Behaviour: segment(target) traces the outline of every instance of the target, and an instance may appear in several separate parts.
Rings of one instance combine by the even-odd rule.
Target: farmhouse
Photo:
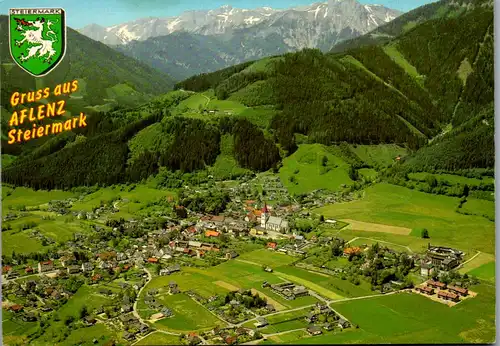
[[[277,243],[273,242],[269,242],[267,245],[267,248],[275,250],[277,246]]]
[[[70,274],[74,274],[79,273],[81,268],[79,267],[81,266],[75,265],[71,265],[67,267],[67,273]]]
[[[39,273],[40,273],[53,270],[54,268],[53,262],[49,260],[50,261],[40,262],[38,264],[38,269]]]
[[[82,271],[84,272],[88,272],[92,271],[94,267],[91,263],[87,262],[86,262],[82,264]]]
[[[220,233],[216,231],[208,230],[205,232],[205,236],[208,237],[219,237]]]
[[[307,332],[311,335],[313,335],[313,336],[322,334],[322,330],[319,327],[315,326],[310,326],[307,328]]]
[[[433,288],[425,286],[421,287],[416,287],[416,291],[419,292],[429,295],[433,295],[435,293]]]
[[[423,263],[421,266],[421,276],[426,277],[427,277],[431,276],[434,271],[434,265],[431,263]]]
[[[349,328],[350,325],[348,321],[342,318],[341,317],[338,321],[338,326],[343,329],[348,328]]]
[[[460,296],[464,296],[464,297],[468,295],[468,290],[467,288],[463,288],[454,286],[448,286],[448,290],[453,293],[458,294]]]
[[[344,249],[343,254],[344,256],[348,257],[352,255],[358,255],[362,252],[361,248],[357,247],[349,247]]]
[[[17,313],[22,311],[23,310],[23,306],[22,306],[18,304],[13,304],[15,305],[11,305],[9,309],[12,311]]]
[[[446,284],[441,282],[437,282],[432,280],[430,280],[427,282],[427,286],[432,287],[438,289],[436,288],[442,289],[446,289]]]
[[[268,325],[268,321],[264,318],[262,317],[257,317],[257,322],[253,324],[258,328],[260,328]]]
[[[460,301],[459,300],[459,296],[457,294],[449,292],[443,291],[439,291],[438,293],[438,297],[445,300],[450,300],[456,302]]]
[[[169,286],[169,293],[172,294],[176,294],[180,292],[180,291],[176,282],[172,281],[170,281]]]

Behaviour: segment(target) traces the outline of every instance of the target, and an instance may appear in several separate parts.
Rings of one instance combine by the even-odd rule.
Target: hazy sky
[[[187,10],[202,9],[213,9],[227,4],[239,8],[253,8],[266,6],[278,9],[301,5],[306,5],[317,2],[325,2],[327,1],[303,0],[206,0],[202,1],[198,0],[191,2],[184,0],[64,0],[0,0],[0,14],[8,14],[8,8],[45,7],[63,7],[66,11],[67,25],[73,28],[80,28],[88,24],[94,23],[106,26],[122,23],[143,17],[154,16],[154,17],[175,16]],[[434,2],[430,0],[357,0],[366,4],[379,4],[406,12],[427,3]]]

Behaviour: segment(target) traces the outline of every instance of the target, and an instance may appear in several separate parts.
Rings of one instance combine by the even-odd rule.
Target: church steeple
[[[262,228],[266,228],[267,221],[268,217],[268,212],[267,205],[265,202],[264,206],[261,211],[262,211],[261,218],[261,226]]]

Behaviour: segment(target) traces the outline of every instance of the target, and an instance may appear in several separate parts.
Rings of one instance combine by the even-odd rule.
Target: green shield
[[[65,13],[63,9],[59,8],[23,8],[21,9],[10,9],[9,26],[9,42],[12,59],[23,69],[34,76],[39,77],[46,75],[56,67],[62,60],[65,54],[66,48],[66,32]]]

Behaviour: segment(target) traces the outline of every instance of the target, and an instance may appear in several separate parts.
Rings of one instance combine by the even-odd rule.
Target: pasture
[[[433,195],[385,183],[380,183],[369,187],[364,190],[364,197],[356,201],[329,205],[315,210],[318,214],[323,214],[325,218],[344,219],[352,219],[367,222],[371,222],[414,229],[419,228],[427,228],[430,236],[429,241],[437,245],[454,246],[467,252],[483,251],[489,253],[494,253],[494,242],[495,232],[494,223],[482,217],[471,215],[460,214],[455,211],[459,202],[458,198],[439,195]],[[364,232],[354,232],[342,230],[339,234],[342,238],[345,233],[359,236],[370,237],[385,240],[384,238],[398,239],[405,245],[422,243],[419,234],[414,236],[400,236],[391,234]]]
[[[283,165],[280,170],[279,175],[283,184],[291,194],[300,194],[309,192],[318,189],[323,189],[332,191],[336,191],[340,190],[343,184],[347,185],[352,183],[348,173],[350,165],[340,157],[333,154],[322,145],[318,144],[301,144],[297,151],[283,160]]]
[[[297,260],[297,259],[293,257],[283,253],[267,249],[261,249],[243,254],[235,261],[244,261],[251,262],[257,265],[265,265],[269,266],[273,268],[277,266],[282,266],[287,265]]]
[[[332,307],[347,318],[353,323],[359,325],[360,330],[363,334],[362,343],[378,342],[405,343],[491,343],[495,338],[495,291],[494,287],[484,285],[474,286],[473,290],[478,292],[478,296],[460,303],[452,308],[416,294],[404,293],[366,299],[340,302],[331,304]]]
[[[313,290],[325,297],[334,300],[338,300],[347,297],[355,297],[373,295],[374,293],[370,288],[370,284],[363,280],[360,280],[360,285],[355,285],[346,280],[343,280],[337,277],[317,273],[296,267],[280,267],[275,270],[276,275],[285,279]]]
[[[173,311],[174,315],[173,317],[160,320],[154,323],[154,326],[160,329],[167,329],[172,331],[185,332],[210,328],[211,328],[224,323],[212,314],[201,305],[193,300],[185,294],[181,293],[176,295],[166,295],[161,298],[162,303]]]
[[[462,274],[470,272],[470,271],[483,265],[495,261],[495,256],[491,254],[484,253],[480,252],[482,253],[474,254],[470,255],[470,257],[474,257],[471,260],[461,266],[459,272]]]
[[[47,191],[45,190],[34,190],[29,188],[21,187],[12,188],[7,185],[2,185],[2,214],[4,215],[8,213],[10,208],[17,209],[23,206],[28,207],[44,205],[45,204],[52,200],[63,200],[71,197],[75,197],[75,194],[68,191],[56,190]]]
[[[391,144],[384,145],[383,143],[378,145],[351,145],[350,148],[361,160],[371,166],[376,167],[387,167],[395,162],[395,158],[399,155],[406,156],[407,150],[404,148]]]
[[[153,332],[147,336],[143,339],[139,341],[136,345],[140,346],[153,345],[178,345],[179,343],[179,336],[167,334],[160,332]]]
[[[84,197],[83,199],[76,202],[72,205],[72,210],[77,211],[90,211],[94,208],[99,206],[101,201],[106,202],[117,199],[123,199],[116,204],[116,205],[120,212],[115,214],[116,217],[125,216],[131,216],[143,208],[149,203],[164,197],[168,197],[175,198],[176,194],[175,191],[154,189],[144,185],[134,185],[130,186],[124,185],[116,185],[111,187],[101,188],[97,191]],[[125,198],[126,202],[123,201]]]
[[[489,281],[493,283],[495,283],[495,274],[496,276],[495,269],[495,263],[494,261],[482,265],[469,271],[468,274],[472,275],[480,279],[481,280]]]
[[[495,220],[495,203],[496,202],[482,199],[471,198],[469,197],[466,202],[462,205],[461,212],[467,214],[485,217],[489,220]]]

